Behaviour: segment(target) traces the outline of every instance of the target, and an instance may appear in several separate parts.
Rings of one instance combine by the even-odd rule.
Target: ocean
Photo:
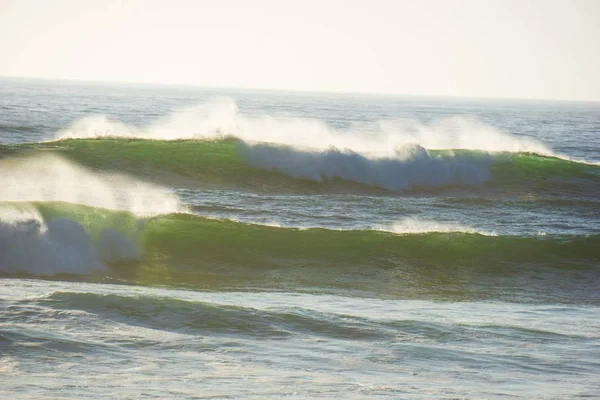
[[[295,92],[0,78],[0,397],[8,399],[247,399],[368,399],[600,398],[600,103]]]

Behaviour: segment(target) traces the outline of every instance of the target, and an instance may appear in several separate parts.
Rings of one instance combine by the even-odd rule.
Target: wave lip
[[[21,206],[11,215],[3,212],[0,216],[0,271],[9,273],[22,272],[39,276],[49,276],[61,274],[87,275],[106,270],[105,263],[116,263],[138,261],[142,258],[135,244],[123,235],[113,229],[103,228],[99,235],[99,240],[94,242],[85,227],[76,221],[66,217],[55,217],[47,224],[40,214],[33,208],[28,207],[24,210]],[[9,208],[4,206],[4,212]],[[27,210],[32,212],[27,216]]]
[[[53,219],[47,226],[43,221],[35,219],[22,220],[9,223],[0,221],[0,271],[9,272],[20,271],[42,276],[65,273],[70,274],[88,274],[104,269],[104,266],[98,258],[89,236],[85,229],[79,224],[66,218]]]
[[[178,110],[141,126],[134,126],[99,115],[78,120],[56,134],[55,139],[72,139],[69,143],[78,142],[77,147],[93,159],[92,164],[102,164],[101,156],[109,159],[112,167],[124,165],[153,176],[176,171],[186,179],[203,182],[209,178],[214,184],[253,186],[273,182],[293,189],[302,183],[285,182],[272,174],[268,177],[240,170],[244,164],[282,173],[290,177],[320,183],[327,180],[338,179],[393,191],[454,186],[479,187],[490,181],[495,181],[497,170],[505,182],[523,177],[521,172],[531,172],[530,176],[548,176],[541,169],[550,170],[551,158],[561,159],[564,163],[551,170],[562,172],[571,161],[568,156],[556,154],[547,146],[536,139],[507,133],[474,119],[460,116],[448,117],[428,123],[405,119],[392,119],[360,123],[341,128],[332,127],[326,121],[313,118],[287,117],[276,115],[249,115],[239,110],[235,101],[226,98]],[[133,161],[143,159],[143,164],[119,162],[113,154],[95,154],[96,146],[81,144],[81,138],[120,139],[115,141],[124,143],[129,138],[129,150],[152,151],[151,146],[141,142],[161,141],[160,147],[170,145],[163,141],[194,140],[194,147],[203,154],[192,154],[191,147],[184,158],[127,152],[115,145],[106,146],[103,151],[117,152]],[[212,141],[215,145],[198,146],[199,141]],[[215,167],[201,157],[221,164]],[[226,176],[214,176],[217,171],[226,172]],[[505,166],[494,168],[503,162]]]
[[[474,119],[456,116],[425,124],[415,120],[401,119],[383,120],[353,125],[343,129],[333,128],[322,120],[310,118],[288,117],[273,115],[251,116],[240,112],[234,100],[222,98],[210,102],[177,110],[155,121],[150,121],[143,127],[131,126],[119,121],[114,121],[103,115],[87,117],[76,121],[55,135],[54,140],[90,138],[127,138],[165,140],[200,139],[214,139],[231,136],[247,142],[273,143],[298,148],[313,148],[323,151],[331,148],[346,149],[363,155],[394,156],[397,148],[404,148],[408,146],[420,146],[427,149],[465,149],[492,152],[527,152],[545,155],[554,155],[549,147],[534,139],[508,134]]]

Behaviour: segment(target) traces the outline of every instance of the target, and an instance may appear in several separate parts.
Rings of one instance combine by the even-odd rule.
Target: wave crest
[[[140,260],[141,255],[135,244],[121,233],[109,228],[102,229],[97,240],[93,240],[88,231],[82,224],[68,217],[53,217],[48,224],[36,208],[27,204],[0,204],[0,271],[9,273],[22,272],[40,276],[50,276],[58,274],[67,274],[86,275],[105,270],[105,263],[127,262]]]
[[[123,175],[97,173],[82,167],[53,154],[43,154],[18,158],[11,158],[0,160],[0,176],[2,176],[2,191],[0,191],[0,202],[16,202],[31,201],[54,202],[59,201],[117,210],[125,210],[141,215],[168,213],[180,211],[181,207],[176,195],[157,185],[140,181]]]
[[[465,149],[487,151],[530,152],[545,155],[553,155],[551,149],[535,139],[515,136],[471,118],[457,117],[446,118],[427,124],[408,119],[391,119],[353,125],[346,129],[339,129],[332,127],[322,120],[310,118],[288,117],[273,115],[251,116],[240,112],[236,103],[229,98],[214,101],[178,110],[142,127],[131,126],[104,116],[87,117],[77,121],[67,128],[58,132],[54,139],[111,137],[168,140],[216,138],[224,136],[233,136],[248,142],[266,142],[302,148],[325,150],[331,147],[346,149],[364,155],[393,156],[398,148],[417,145],[427,149]]]

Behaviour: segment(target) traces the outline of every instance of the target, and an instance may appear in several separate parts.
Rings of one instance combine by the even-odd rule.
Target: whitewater
[[[598,343],[600,328],[600,107],[599,103],[499,100],[259,91],[168,86],[108,84],[1,78],[0,83],[0,365],[1,397],[19,399],[90,398],[452,398],[594,398],[600,396]]]

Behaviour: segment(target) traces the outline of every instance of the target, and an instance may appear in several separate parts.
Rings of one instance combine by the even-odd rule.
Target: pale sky
[[[436,95],[584,100],[600,100],[600,0],[298,0],[130,0],[0,0],[0,76],[40,77],[91,80],[185,84],[250,88]]]

